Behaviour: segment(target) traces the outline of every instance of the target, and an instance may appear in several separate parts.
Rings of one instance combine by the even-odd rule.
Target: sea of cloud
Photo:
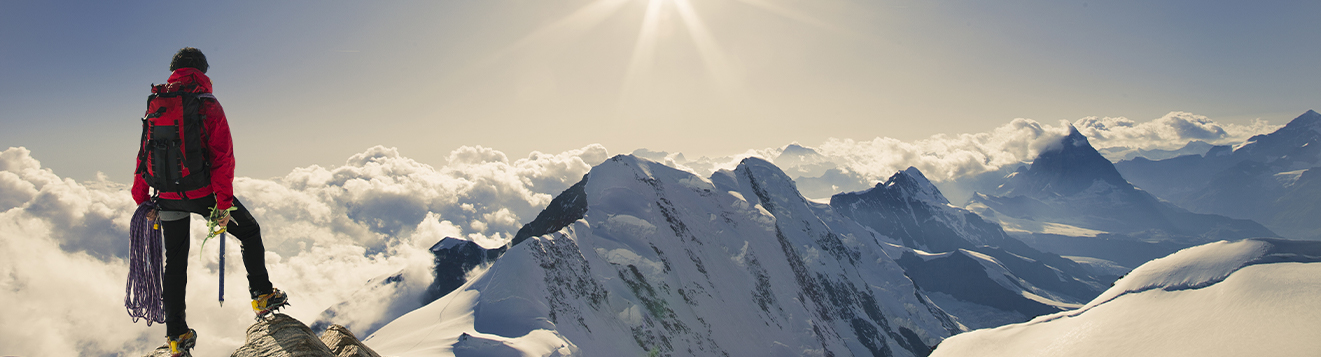
[[[964,201],[974,191],[987,191],[989,185],[1024,163],[1029,163],[1044,149],[1060,140],[1073,127],[1088,138],[1091,145],[1113,160],[1132,157],[1133,153],[1159,151],[1175,151],[1197,140],[1212,145],[1231,145],[1241,143],[1254,135],[1269,133],[1281,127],[1258,119],[1247,125],[1216,122],[1204,116],[1183,112],[1172,112],[1157,119],[1141,122],[1121,117],[1087,117],[1071,122],[1044,123],[1029,119],[1015,119],[988,132],[951,135],[938,134],[922,140],[904,141],[887,137],[877,137],[871,140],[831,139],[813,147],[801,147],[810,151],[775,148],[748,151],[740,154],[715,158],[686,159],[682,154],[640,150],[636,154],[704,175],[720,169],[732,169],[743,158],[755,156],[772,161],[797,181],[805,196],[812,198],[825,198],[837,192],[866,189],[911,166],[919,169],[957,203]]]
[[[551,199],[609,156],[606,147],[591,145],[557,154],[535,153],[513,160],[498,151],[478,146],[454,149],[444,166],[434,167],[402,156],[396,149],[378,146],[352,156],[341,166],[297,168],[282,178],[265,180],[242,177],[235,180],[235,192],[261,223],[272,282],[292,296],[289,314],[310,324],[327,308],[346,301],[418,301],[430,283],[433,257],[427,248],[447,236],[468,239],[488,247],[504,245],[523,223],[531,220]],[[164,326],[132,323],[122,306],[128,251],[128,223],[135,206],[125,186],[103,176],[84,183],[61,177],[45,167],[26,148],[10,148],[0,153],[0,314],[8,323],[0,324],[0,355],[138,355],[163,343]],[[831,139],[817,145],[762,149],[724,157],[688,159],[679,153],[638,150],[634,154],[702,175],[736,166],[741,159],[753,156],[771,160],[793,176],[807,197],[821,198],[840,191],[864,189],[910,166],[919,168],[957,203],[988,177],[995,178],[1027,161],[1076,127],[1098,148],[1170,149],[1195,141],[1229,145],[1280,127],[1259,121],[1249,125],[1223,124],[1189,113],[1172,113],[1143,123],[1121,118],[1088,118],[1051,125],[1019,118],[985,133],[941,135],[909,142],[881,136],[871,140]],[[198,355],[225,355],[242,343],[245,329],[253,322],[247,306],[242,262],[232,241],[226,260],[227,306],[217,304],[218,244],[200,245],[205,228],[199,217],[194,217],[188,302],[189,323],[200,332]],[[421,302],[374,309],[361,308],[334,321],[351,326],[371,326],[418,306]],[[377,288],[382,281],[393,281],[393,288]]]
[[[444,167],[437,168],[403,157],[395,149],[376,146],[352,157],[342,166],[298,168],[283,178],[268,180],[236,178],[235,192],[261,224],[269,272],[274,284],[291,295],[290,315],[309,323],[328,307],[349,299],[379,301],[418,300],[430,283],[433,258],[427,248],[447,236],[466,238],[488,246],[502,245],[523,222],[531,219],[558,193],[579,180],[593,165],[607,159],[605,148],[595,145],[557,154],[536,153],[513,161],[500,152],[479,146],[455,149]],[[8,323],[0,324],[0,355],[49,356],[140,355],[164,342],[164,326],[132,322],[123,307],[128,251],[128,224],[135,205],[126,187],[104,177],[83,183],[60,177],[45,167],[26,148],[10,148],[0,153],[0,314]],[[187,302],[190,325],[200,333],[197,355],[227,355],[243,342],[245,330],[252,323],[241,260],[232,238],[226,259],[227,301],[223,308],[218,302],[219,247],[213,241],[202,247],[205,225],[194,215]],[[356,321],[335,321],[363,326],[399,311],[382,310],[351,314]],[[394,276],[404,286],[394,289],[373,289],[366,285]]]
[[[1205,116],[1184,112],[1171,112],[1160,118],[1145,122],[1139,122],[1123,117],[1086,117],[1072,123],[1099,148],[1108,148],[1119,147],[1149,150],[1172,150],[1180,148],[1193,141],[1201,141],[1216,145],[1229,145],[1241,143],[1252,136],[1272,132],[1282,125],[1272,125],[1261,119],[1257,119],[1248,124],[1219,123]]]

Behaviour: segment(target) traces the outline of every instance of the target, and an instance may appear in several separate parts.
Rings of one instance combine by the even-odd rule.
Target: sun
[[[646,4],[641,17],[621,85],[619,98],[621,109],[646,99],[645,94],[652,81],[658,46],[661,39],[661,30],[664,21],[676,21],[687,35],[687,42],[695,49],[707,77],[721,95],[738,96],[738,84],[733,70],[721,45],[694,4],[694,0],[594,0],[562,18],[533,32],[499,53],[497,57],[509,52],[535,44],[578,38],[608,19],[617,16],[626,5]],[[776,3],[783,0],[707,0],[735,2],[807,25],[825,28],[832,26]]]
[[[729,75],[731,72],[721,48],[703,20],[694,8],[690,0],[641,0],[647,2],[647,8],[642,19],[621,92],[621,105],[627,105],[637,97],[642,88],[646,86],[650,78],[657,45],[659,39],[658,30],[661,25],[662,13],[666,11],[672,11],[677,14],[680,21],[690,38],[709,75],[720,91],[727,92],[733,89],[734,84]]]

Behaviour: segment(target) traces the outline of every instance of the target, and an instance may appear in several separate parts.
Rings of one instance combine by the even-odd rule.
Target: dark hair
[[[206,74],[208,67],[209,67],[205,56],[199,49],[192,47],[186,47],[179,50],[173,57],[170,64],[170,71],[172,72],[181,68],[195,68]]]

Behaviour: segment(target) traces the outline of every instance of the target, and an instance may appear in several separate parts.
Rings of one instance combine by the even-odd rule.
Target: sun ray
[[[512,53],[535,44],[544,44],[550,42],[561,42],[578,37],[605,21],[631,0],[597,0],[589,4],[585,5],[574,12],[550,24],[535,30],[512,44],[494,53],[481,63],[486,64],[496,61]]]
[[[630,106],[636,100],[639,93],[649,82],[649,75],[654,63],[654,57],[658,36],[662,6],[666,0],[649,0],[646,10],[625,77],[620,106]]]
[[[767,12],[786,18],[805,24],[813,26],[830,31],[843,34],[852,34],[852,32],[838,26],[812,17],[784,6],[772,3],[766,0],[734,0],[754,7],[755,7]]]
[[[710,75],[714,78],[719,89],[727,94],[732,94],[735,86],[732,69],[728,64],[726,58],[703,21],[697,14],[689,0],[672,0],[676,7],[680,18],[684,24],[694,44]]]

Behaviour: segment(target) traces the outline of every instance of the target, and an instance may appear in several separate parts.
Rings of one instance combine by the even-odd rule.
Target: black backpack
[[[195,93],[195,86],[183,86],[172,83],[152,86],[152,93],[148,98],[147,113],[142,119],[142,133],[136,173],[141,175],[145,182],[159,192],[185,192],[206,187],[210,184],[210,163],[204,124],[205,116],[200,113],[202,101],[216,99],[209,93]]]

